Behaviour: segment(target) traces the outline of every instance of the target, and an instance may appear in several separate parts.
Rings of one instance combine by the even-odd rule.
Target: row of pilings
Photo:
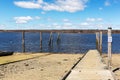
[[[27,51],[25,49],[25,32],[23,30],[22,35],[22,52],[23,52]],[[48,44],[50,47],[53,43],[53,32],[50,32],[50,34]],[[43,42],[42,37],[42,32],[40,32],[40,50],[42,50],[42,40]],[[57,38],[56,42],[59,43],[60,39],[60,33],[57,33]]]
[[[108,32],[107,30],[108,38],[108,42],[107,40],[108,44],[108,69],[112,70],[111,69],[112,63],[112,28],[110,27],[108,27]],[[101,56],[102,54],[102,34],[103,32],[99,30],[96,32],[96,48],[100,53]]]

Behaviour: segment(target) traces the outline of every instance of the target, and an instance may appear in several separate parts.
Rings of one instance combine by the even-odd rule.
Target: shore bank
[[[71,68],[83,55],[84,54],[55,54],[45,55],[44,53],[40,54],[42,53],[38,54],[32,54],[31,56],[29,55],[21,55],[24,60],[18,62],[2,65],[0,67],[0,80],[61,80],[65,75]],[[116,69],[116,68],[120,67],[120,54],[113,54],[112,57],[112,66],[113,66],[112,70]],[[118,80],[120,79],[120,70],[114,72],[117,79]],[[107,65],[107,54],[103,54],[103,59]],[[14,55],[13,59],[14,58],[15,58],[19,60],[21,57],[18,58],[19,55]],[[30,59],[25,59],[27,58],[32,58]],[[9,58],[13,58],[11,57],[9,56]],[[44,55],[46,56],[43,56]],[[26,56],[28,57],[25,57]]]
[[[0,80],[58,80],[62,79],[62,78],[71,68],[83,55],[84,54],[52,54],[50,55],[44,56],[36,58],[23,61],[13,63],[9,64],[3,65],[0,66]]]

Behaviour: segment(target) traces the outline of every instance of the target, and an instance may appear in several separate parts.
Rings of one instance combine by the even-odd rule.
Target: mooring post
[[[23,30],[22,35],[22,52],[25,52],[25,32]]]
[[[60,38],[60,33],[58,31],[57,40],[57,44],[59,42]]]
[[[111,69],[112,58],[111,49],[112,37],[111,32],[112,28],[110,26],[108,29],[108,68]]]
[[[53,44],[52,43],[52,33],[51,31],[49,41],[49,45]]]
[[[102,55],[102,31],[100,31],[100,46],[99,49],[100,47],[99,51],[100,49],[100,55]]]
[[[40,32],[40,48],[42,51],[42,32]]]
[[[96,32],[96,48],[99,52],[99,32]]]

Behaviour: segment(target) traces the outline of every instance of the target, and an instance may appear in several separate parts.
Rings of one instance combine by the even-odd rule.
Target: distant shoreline
[[[106,34],[107,32],[107,30],[74,30],[76,29],[70,30],[72,29],[68,30],[64,29],[65,30],[0,30],[0,32],[47,32],[60,33],[95,33],[99,31],[101,31]],[[112,33],[120,33],[120,30],[112,30]]]

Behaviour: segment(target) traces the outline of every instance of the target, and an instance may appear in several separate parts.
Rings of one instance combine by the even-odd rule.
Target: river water
[[[57,43],[57,33],[53,33],[53,40],[52,45],[49,46],[48,43],[50,35],[49,33],[43,33],[42,36],[42,49],[40,49],[40,34],[38,33],[25,33],[25,51],[28,52],[47,52],[64,53],[85,53],[89,50],[92,49],[96,49],[96,35],[94,34],[89,34],[73,33],[61,33],[60,35],[60,39]],[[7,51],[22,52],[22,34],[18,32],[0,32],[0,51]],[[113,39],[112,46],[112,53],[120,53],[120,34],[112,34]],[[102,49],[103,47],[103,53],[107,53],[107,34],[103,34],[103,44]]]

